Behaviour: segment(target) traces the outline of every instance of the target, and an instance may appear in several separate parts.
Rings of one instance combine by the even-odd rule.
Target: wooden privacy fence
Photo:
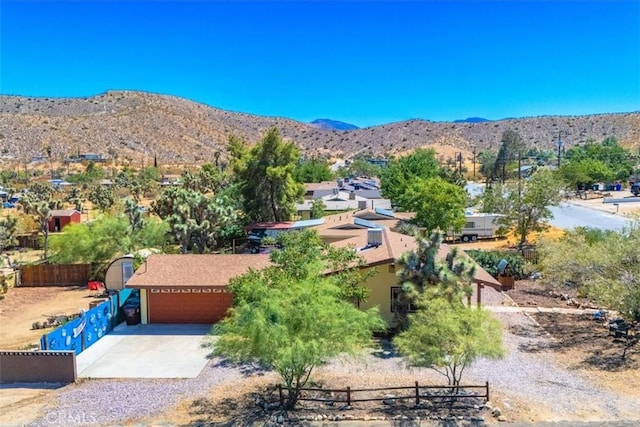
[[[350,405],[354,402],[361,402],[395,400],[414,400],[416,405],[420,404],[421,400],[446,400],[450,401],[465,398],[482,398],[486,401],[489,401],[489,383],[487,382],[483,385],[438,386],[430,385],[420,385],[417,380],[413,386],[357,389],[353,389],[348,386],[344,389],[335,389],[305,388],[301,389],[301,395],[297,400],[306,401],[344,403]],[[367,397],[357,397],[353,395],[375,392],[386,392],[396,391],[411,391],[405,395],[401,396]],[[285,400],[285,391],[280,383],[277,387],[279,395],[280,404],[284,406]],[[328,394],[332,397],[313,397],[305,395],[304,392],[320,394]],[[480,390],[477,392],[461,393],[459,392],[469,390]],[[345,395],[342,400],[339,395]]]
[[[20,281],[19,286],[24,287],[74,286],[75,285],[82,286],[86,286],[89,280],[91,273],[91,264],[42,264],[40,265],[25,265],[20,267]]]

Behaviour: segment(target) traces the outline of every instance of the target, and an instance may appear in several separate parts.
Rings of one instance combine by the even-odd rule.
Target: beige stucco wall
[[[141,313],[141,323],[143,324],[147,324],[148,322],[148,299],[147,290],[145,289],[140,289],[140,293]]]
[[[105,284],[106,288],[112,290],[117,290],[125,288],[122,283],[122,263],[127,262],[133,263],[133,258],[124,257],[116,260],[109,266],[105,274]]]
[[[363,284],[370,290],[367,300],[359,303],[360,308],[364,310],[377,306],[380,314],[390,327],[393,326],[394,315],[391,311],[391,287],[397,286],[398,280],[394,270],[390,272],[390,264],[386,264],[371,268],[377,272]]]

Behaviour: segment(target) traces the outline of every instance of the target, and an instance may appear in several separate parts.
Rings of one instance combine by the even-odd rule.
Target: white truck
[[[465,213],[466,222],[460,233],[455,233],[450,230],[447,237],[452,241],[460,240],[463,242],[477,241],[479,239],[493,238],[497,237],[496,232],[499,227],[494,221],[501,215],[492,213],[469,213]]]

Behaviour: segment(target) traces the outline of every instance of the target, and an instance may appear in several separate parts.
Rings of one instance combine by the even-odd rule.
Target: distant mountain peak
[[[470,117],[470,118],[455,120],[454,123],[475,123],[488,122],[492,120],[478,117]]]
[[[359,129],[359,127],[351,124],[335,120],[327,119],[317,119],[309,123],[313,126],[319,129],[326,130],[354,130]]]

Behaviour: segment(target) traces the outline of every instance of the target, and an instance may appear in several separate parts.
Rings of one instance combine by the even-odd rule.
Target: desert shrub
[[[507,261],[512,273],[516,279],[522,279],[526,277],[525,268],[525,261],[523,257],[516,253],[504,251],[469,250],[465,252],[470,256],[485,270],[494,277],[498,277],[498,264],[503,258]]]

